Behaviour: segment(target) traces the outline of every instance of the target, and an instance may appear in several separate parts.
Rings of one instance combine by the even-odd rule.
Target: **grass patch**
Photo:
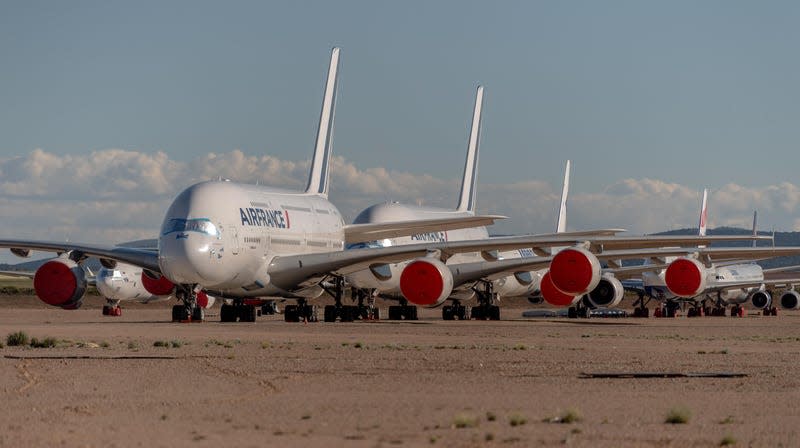
[[[542,421],[548,423],[555,423],[568,424],[581,422],[583,419],[581,415],[576,409],[570,409],[558,416],[546,418]]]
[[[8,335],[7,334],[6,343],[9,346],[24,346],[30,344],[30,339],[26,332],[21,331],[17,331]]]
[[[461,429],[466,428],[472,428],[477,427],[479,423],[479,420],[476,416],[468,414],[463,413],[457,414],[454,418],[452,427]]]
[[[134,341],[129,341],[127,345],[127,348],[130,350],[138,350],[138,343]]]
[[[691,412],[687,408],[681,407],[677,407],[679,408],[674,408],[669,411],[665,419],[665,423],[670,424],[687,424],[691,417]]]
[[[168,341],[158,340],[153,343],[153,347],[169,347],[169,343]]]
[[[363,348],[364,346],[362,342],[357,342],[353,344],[354,348]]]
[[[509,416],[509,422],[510,426],[514,427],[521,426],[527,423],[527,419],[524,415],[520,414],[513,414]]]
[[[170,346],[173,348],[178,348],[182,347],[184,343],[182,341],[178,340],[174,340],[170,342]]]
[[[301,416],[301,419],[304,420],[309,420],[311,419],[311,415],[309,414],[305,414]]]
[[[267,341],[265,341],[261,343],[261,348],[263,349],[267,349],[271,348],[271,344]]]
[[[734,437],[730,435],[726,435],[720,440],[719,445],[721,447],[726,446],[730,446],[734,445],[738,442],[737,441]]]
[[[40,340],[36,338],[32,338],[30,341],[30,346],[33,348],[54,348],[57,344],[57,340],[51,337],[47,337]]]
[[[110,347],[110,343],[106,341],[102,341],[100,344],[100,347],[104,348],[108,348]]]
[[[486,414],[486,420],[491,422],[496,421],[497,417],[493,412],[489,411]]]
[[[733,416],[727,416],[727,417],[719,422],[719,424],[724,425],[728,424],[732,424],[735,422]]]

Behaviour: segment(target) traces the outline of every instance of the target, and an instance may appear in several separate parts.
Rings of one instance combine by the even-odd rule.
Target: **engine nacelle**
[[[575,299],[575,296],[563,293],[554,285],[549,271],[542,278],[540,285],[542,298],[548,303],[554,306],[561,307],[565,307],[571,305]]]
[[[501,278],[494,281],[493,290],[501,297],[525,297],[530,295],[534,292],[539,290],[541,279],[541,273],[538,271],[520,271]]]
[[[666,270],[665,277],[665,283],[671,293],[678,297],[691,298],[696,296],[703,292],[706,288],[706,269],[704,265],[697,260],[692,258],[678,258],[669,264]]]
[[[211,308],[214,304],[217,299],[215,297],[207,294],[202,290],[197,293],[197,304],[200,308],[207,309]]]
[[[419,258],[408,264],[403,270],[400,277],[400,289],[404,298],[417,305],[431,307],[441,305],[450,295],[453,288],[453,278],[450,269],[442,262],[435,258]]]
[[[159,276],[146,270],[142,270],[141,281],[143,286],[148,293],[158,296],[165,296],[172,295],[175,291],[175,285],[163,275]]]
[[[58,258],[47,262],[38,269],[34,276],[34,287],[37,297],[47,304],[65,309],[76,309],[80,307],[87,288],[87,283],[84,271],[75,261],[67,258]]]
[[[757,291],[751,295],[751,302],[754,308],[761,309],[771,307],[772,303],[772,298],[768,291]]]
[[[609,308],[616,307],[622,301],[624,294],[624,287],[617,278],[610,274],[604,274],[599,282],[597,287],[586,295],[589,302],[593,307],[604,307]]]
[[[577,296],[585,294],[595,289],[601,279],[601,265],[596,256],[586,249],[576,247],[572,247],[557,252],[550,265],[549,271],[553,285],[563,293],[572,296]]]
[[[781,295],[780,300],[780,304],[783,309],[788,309],[792,310],[800,308],[800,294],[796,291],[792,290],[788,290]]]

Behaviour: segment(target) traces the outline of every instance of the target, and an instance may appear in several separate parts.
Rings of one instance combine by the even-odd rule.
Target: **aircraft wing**
[[[0,271],[0,275],[14,277],[21,277],[33,279],[35,275],[35,272],[27,271]]]
[[[507,218],[500,215],[474,215],[472,216],[461,216],[449,218],[415,220],[381,223],[350,224],[345,226],[345,243],[350,244],[412,235],[417,234],[492,225],[496,220]]]
[[[126,247],[110,246],[65,242],[61,242],[26,240],[15,240],[0,240],[0,248],[8,248],[18,253],[23,253],[30,250],[60,253],[69,252],[78,252],[84,255],[113,260],[138,266],[156,272],[160,272],[158,261],[158,254],[156,250]]]
[[[800,277],[793,277],[795,278],[777,279],[766,279],[759,281],[726,282],[726,283],[711,285],[706,289],[705,293],[717,292],[721,291],[738,289],[753,288],[764,286],[785,286],[787,287],[795,285],[800,285]]]

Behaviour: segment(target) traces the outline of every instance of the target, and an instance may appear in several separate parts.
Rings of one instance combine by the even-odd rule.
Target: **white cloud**
[[[165,209],[181,189],[198,181],[220,177],[302,190],[307,180],[309,161],[286,161],[268,155],[250,156],[238,150],[217,154],[212,153],[187,162],[172,160],[164,152],[146,153],[116,149],[96,151],[81,155],[59,155],[36,149],[26,155],[0,160],[0,236],[110,243],[120,241],[152,237],[157,233]],[[649,233],[668,229],[697,226],[700,193],[689,187],[656,179],[622,179],[601,191],[591,192],[572,191],[569,203],[569,229],[624,227],[636,233]],[[455,207],[460,179],[440,179],[428,175],[394,171],[383,167],[361,168],[341,157],[333,157],[331,199],[351,220],[362,209],[372,204],[389,200],[443,207]],[[787,181],[771,185],[752,187],[731,183],[711,191],[709,198],[709,227],[729,225],[750,227],[753,209],[758,207],[760,225],[762,229],[800,230],[800,187]],[[552,232],[561,188],[537,180],[504,184],[488,183],[478,184],[478,211],[506,215],[511,218],[496,226],[495,233]]]

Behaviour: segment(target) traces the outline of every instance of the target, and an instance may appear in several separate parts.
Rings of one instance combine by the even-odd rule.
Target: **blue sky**
[[[478,197],[478,209],[511,216],[499,232],[550,232],[553,226],[564,160],[573,159],[570,228],[623,227],[642,233],[695,225],[701,188],[711,187],[709,225],[748,225],[754,207],[765,229],[800,230],[800,189],[796,181],[800,135],[800,57],[800,3],[720,1],[385,2],[7,1],[0,3],[0,235],[110,242],[154,235],[169,201],[189,183],[218,175],[299,188],[306,178],[306,161],[311,155],[330,47],[342,46],[341,77],[336,121],[332,199],[347,217],[377,201],[391,199],[454,207],[476,85],[486,86]]]
[[[165,152],[182,161],[207,152],[240,149],[248,154],[270,154],[293,160],[309,158],[329,49],[334,44],[343,47],[341,90],[336,133],[336,153],[365,167],[380,166],[447,177],[458,177],[475,84],[487,86],[481,179],[487,181],[540,179],[557,182],[563,158],[572,157],[576,163],[575,189],[598,189],[619,178],[646,175],[699,188],[735,181],[753,184],[794,177],[800,119],[800,95],[797,87],[800,5],[794,2],[368,2],[114,2],[33,2],[5,2],[0,5],[0,149],[4,155],[24,154],[37,147],[60,154],[111,148]]]

